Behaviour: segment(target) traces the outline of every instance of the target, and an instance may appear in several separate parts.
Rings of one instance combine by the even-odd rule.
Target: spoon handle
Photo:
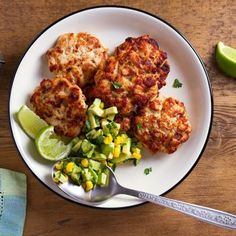
[[[210,208],[198,205],[182,202],[183,201],[173,200],[168,198],[155,195],[144,192],[129,189],[125,188],[122,187],[121,193],[131,195],[150,202],[167,207],[186,214],[196,218],[203,221],[214,224],[218,226],[230,229],[236,230],[236,215]]]

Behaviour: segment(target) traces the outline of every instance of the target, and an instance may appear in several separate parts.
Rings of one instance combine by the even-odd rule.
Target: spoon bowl
[[[111,168],[106,166],[102,164],[100,165],[103,165],[103,168],[108,168],[109,170],[109,180],[108,180],[106,185],[102,187],[97,185],[94,187],[92,191],[86,192],[82,186],[77,185],[70,181],[68,181],[64,183],[57,184],[58,187],[65,193],[69,196],[76,200],[80,200],[80,202],[90,202],[90,204],[99,204],[109,199],[116,194],[117,194],[118,189],[117,188],[118,186],[116,178],[114,173]],[[55,171],[55,166],[57,163],[52,167],[52,178],[53,178]]]
[[[90,192],[85,192],[82,186],[76,185],[69,181],[61,184],[56,184],[60,189],[69,196],[76,200],[78,200],[83,203],[86,203],[92,206],[93,205],[100,204],[105,201],[118,194],[124,194],[132,196],[163,206],[173,209],[191,216],[203,221],[214,224],[218,226],[231,229],[236,230],[236,216],[232,214],[225,212],[202,206],[188,203],[148,193],[136,190],[126,188],[120,185],[117,181],[115,174],[111,168],[101,163],[102,168],[107,168],[109,172],[108,173],[108,180],[106,186],[95,186]],[[52,178],[54,175],[56,162],[52,169]],[[79,161],[82,158],[78,158]]]

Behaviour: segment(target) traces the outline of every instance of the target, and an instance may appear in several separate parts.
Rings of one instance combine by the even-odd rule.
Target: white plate
[[[212,122],[212,113],[213,107],[211,90],[208,76],[203,64],[196,52],[190,44],[176,29],[166,22],[159,18],[150,14],[139,10],[121,7],[98,7],[87,9],[77,12],[65,17],[54,23],[41,33],[34,41],[28,49],[22,59],[16,72],[12,85],[9,104],[9,112],[11,128],[16,145],[24,161],[31,170],[44,184],[57,193],[66,198],[70,198],[59,190],[55,185],[50,177],[51,163],[44,160],[37,153],[33,143],[25,134],[19,126],[14,117],[16,113],[22,105],[28,102],[29,97],[33,90],[40,82],[44,77],[52,77],[48,71],[46,60],[44,54],[55,42],[59,35],[69,32],[77,32],[86,31],[93,34],[99,38],[103,43],[112,52],[116,46],[123,42],[128,37],[135,37],[147,34],[156,39],[163,50],[167,52],[171,70],[167,79],[167,84],[160,92],[167,96],[173,96],[179,99],[185,103],[193,129],[190,139],[184,144],[172,155],[162,154],[153,155],[147,152],[139,165],[134,168],[132,164],[118,167],[116,173],[119,182],[124,186],[153,193],[159,195],[163,194],[170,190],[183,180],[196,164],[206,145]],[[132,197],[121,195],[113,198],[102,204],[96,207],[111,208],[117,208],[137,205],[143,202]],[[183,87],[178,89],[173,88],[172,85],[175,78],[177,78],[183,83]],[[144,169],[148,167],[152,167],[152,172],[148,175],[144,175]]]

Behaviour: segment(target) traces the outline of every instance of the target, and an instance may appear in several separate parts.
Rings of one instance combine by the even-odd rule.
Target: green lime
[[[61,160],[69,155],[72,146],[71,143],[67,144],[64,143],[60,137],[55,134],[53,126],[50,126],[43,128],[38,134],[35,139],[35,143],[38,151],[42,157],[48,160],[55,161]]]
[[[221,42],[220,41],[217,45],[216,50],[216,60],[219,67],[226,75],[236,78],[236,49],[230,47],[225,45]]]
[[[20,109],[17,114],[17,118],[24,131],[32,138],[36,138],[35,137],[40,130],[45,127],[48,126],[47,123],[38,116],[31,110],[25,105],[23,105]]]

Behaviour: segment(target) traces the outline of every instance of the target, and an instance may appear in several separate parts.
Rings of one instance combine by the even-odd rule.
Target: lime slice
[[[20,109],[17,114],[17,118],[24,131],[32,138],[36,138],[35,137],[40,130],[45,127],[48,126],[47,123],[38,116],[31,110],[25,105],[23,105]]]
[[[69,155],[72,146],[71,143],[67,144],[66,144],[62,141],[60,137],[55,134],[53,126],[49,126],[44,128],[43,128],[36,137],[35,139],[35,143],[38,151],[42,157],[48,160],[55,161],[61,160]]]
[[[216,60],[219,67],[226,75],[236,78],[236,49],[230,47],[225,45],[221,42],[220,41],[217,45],[216,50]]]

